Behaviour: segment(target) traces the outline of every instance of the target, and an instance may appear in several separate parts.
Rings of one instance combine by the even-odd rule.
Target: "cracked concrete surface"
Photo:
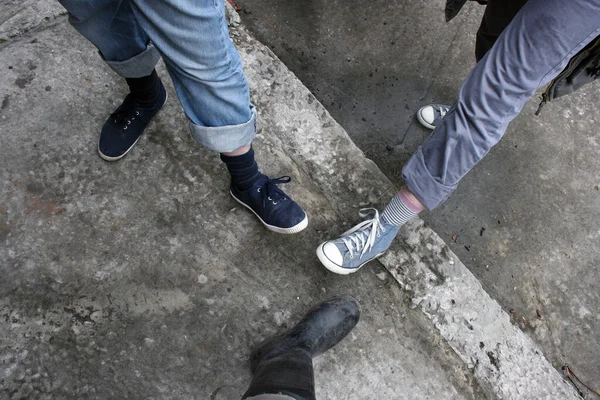
[[[538,96],[529,102],[510,126],[505,137],[462,181],[457,191],[444,206],[421,216],[444,240],[508,314],[513,324],[531,337],[557,369],[566,363],[595,390],[600,390],[600,305],[598,264],[600,249],[597,244],[600,237],[599,118],[597,107],[600,100],[599,85],[595,84],[549,105],[535,118]],[[452,103],[459,87],[474,64],[475,35],[484,8],[469,1],[459,16],[448,25],[444,20],[444,1],[325,1],[238,0],[243,21],[257,38],[270,47],[328,109],[356,143],[397,186],[401,184],[401,167],[429,134],[413,117],[421,106],[429,102]]]
[[[363,319],[348,339],[315,362],[318,398],[475,399],[486,397],[474,377],[421,312],[410,308],[410,300],[377,261],[349,280],[329,273],[317,262],[314,250],[319,242],[355,220],[358,206],[387,196],[390,187],[370,187],[373,181],[387,182],[375,165],[364,157],[329,114],[270,52],[240,29],[232,32],[245,60],[254,102],[260,110],[261,132],[255,143],[258,160],[268,174],[290,174],[294,180],[285,190],[303,204],[312,220],[304,233],[288,237],[271,233],[228,197],[227,173],[216,155],[201,148],[189,137],[188,127],[169,82],[170,100],[133,151],[119,163],[106,163],[95,154],[99,127],[125,94],[125,84],[102,63],[92,47],[62,20],[48,29],[18,38],[1,49],[0,82],[4,99],[0,119],[2,133],[0,185],[0,398],[158,398],[239,399],[250,380],[247,358],[252,345],[294,323],[309,306],[332,295],[351,293],[362,303]],[[298,155],[309,151],[311,163]],[[170,82],[162,66],[159,74]]]
[[[312,223],[304,234],[284,238],[268,232],[227,197],[226,173],[217,156],[198,147],[190,137],[170,86],[171,100],[130,155],[120,163],[106,164],[94,154],[98,128],[123,95],[125,86],[93,55],[93,48],[62,22],[43,31],[21,37],[2,48],[0,85],[5,91],[0,123],[3,131],[12,133],[2,147],[2,192],[0,265],[5,279],[0,284],[2,329],[0,391],[14,398],[132,397],[137,398],[235,398],[242,393],[249,380],[246,357],[252,344],[292,323],[311,304],[332,294],[353,293],[363,304],[363,320],[346,342],[317,361],[316,372],[319,398],[424,398],[568,398],[575,395],[530,341],[508,322],[508,318],[434,232],[417,221],[407,227],[384,262],[396,281],[376,261],[357,274],[345,278],[326,273],[314,256],[315,245],[357,221],[356,209],[369,204],[382,204],[395,190],[371,160],[367,160],[313,95],[264,47],[239,27],[231,32],[245,63],[254,102],[260,111],[261,133],[256,142],[257,155],[267,174],[291,174],[295,180],[286,190],[306,207]],[[491,310],[480,317],[468,307],[483,302]],[[479,348],[478,335],[492,339],[486,349]],[[517,346],[501,346],[514,337]],[[515,365],[529,370],[522,375]]]

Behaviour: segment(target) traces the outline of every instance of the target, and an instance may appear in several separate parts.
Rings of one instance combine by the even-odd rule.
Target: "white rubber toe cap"
[[[425,106],[420,110],[420,114],[423,121],[429,124],[433,124],[435,119],[435,115],[434,110],[432,106]]]
[[[336,266],[341,267],[343,263],[343,257],[338,248],[333,242],[328,242],[323,245],[322,249],[323,253],[331,263],[335,264]]]

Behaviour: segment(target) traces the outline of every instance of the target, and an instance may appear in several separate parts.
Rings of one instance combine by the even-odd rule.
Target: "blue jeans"
[[[105,62],[117,73],[124,78],[135,78],[150,75],[161,55],[172,79],[182,106],[190,122],[191,134],[199,143],[216,152],[229,152],[251,143],[256,135],[257,125],[255,108],[250,104],[248,84],[242,68],[242,62],[229,36],[224,10],[224,0],[59,0],[69,13],[69,21],[74,28],[96,46]]]
[[[403,169],[403,177],[409,189],[428,209],[433,209],[446,200],[456,188],[461,178],[482,159],[504,134],[508,125],[518,114],[527,100],[533,95],[538,88],[548,83],[565,68],[571,58],[590,42],[600,35],[600,0],[529,0],[502,33],[494,45],[476,65],[464,82],[459,92],[457,101],[428,139],[414,154]]]

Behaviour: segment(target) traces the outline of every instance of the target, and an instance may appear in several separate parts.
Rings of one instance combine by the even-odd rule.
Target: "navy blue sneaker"
[[[280,233],[289,234],[298,233],[307,227],[308,223],[308,218],[303,209],[276,185],[288,183],[292,180],[288,176],[272,179],[263,174],[259,179],[250,189],[243,191],[238,190],[232,183],[230,191],[231,196],[239,203],[253,212],[259,219],[269,230]]]
[[[130,93],[126,97],[122,104],[113,112],[103,126],[98,144],[98,150],[100,157],[107,161],[116,161],[124,157],[133,147],[139,139],[147,126],[152,119],[164,105],[167,100],[167,94],[164,86],[160,82],[160,94],[155,105],[149,108],[143,108],[136,104],[134,95]]]

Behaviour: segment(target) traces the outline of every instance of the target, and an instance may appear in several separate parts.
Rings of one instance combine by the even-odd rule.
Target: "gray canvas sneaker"
[[[364,221],[342,234],[340,238],[322,243],[317,249],[317,255],[322,264],[329,270],[335,273],[345,275],[355,272],[368,262],[382,255],[389,247],[401,227],[399,226],[388,224],[383,217],[380,217],[379,212],[373,208],[367,208],[359,210],[361,217],[373,217]]]
[[[439,125],[444,116],[445,116],[451,107],[447,105],[435,104],[431,104],[423,107],[417,112],[417,118],[420,123],[427,128],[432,129]]]

